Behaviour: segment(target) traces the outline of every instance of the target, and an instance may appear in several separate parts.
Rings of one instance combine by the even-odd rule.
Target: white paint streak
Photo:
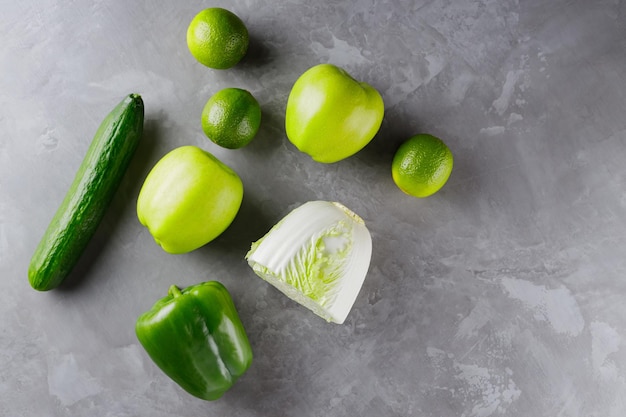
[[[549,289],[541,285],[536,285],[528,281],[512,278],[503,278],[500,282],[510,297],[519,301],[527,308],[532,311],[535,320],[548,322],[556,332],[573,336],[577,336],[582,332],[585,323],[577,303],[570,291],[565,287],[553,289]]]
[[[342,66],[366,63],[368,60],[360,49],[343,40],[338,38],[331,34],[332,38],[332,47],[327,47],[319,42],[313,42],[312,45],[313,50],[319,55],[327,55],[328,62],[337,65]]]
[[[465,98],[468,91],[475,79],[475,76],[471,72],[467,71],[454,77],[450,84],[449,97],[453,104],[457,105],[461,103]]]
[[[487,300],[483,299],[479,299],[477,303],[466,317],[459,324],[455,338],[468,338],[477,336],[479,330],[487,324],[496,313],[490,306]]]
[[[54,129],[50,128],[46,128],[42,134],[37,141],[37,154],[41,153],[45,151],[53,151],[58,145],[58,137]]]
[[[626,399],[623,394],[626,392],[626,379],[623,374],[623,363],[617,355],[612,359],[612,355],[618,353],[622,344],[622,338],[617,330],[612,327],[609,324],[602,322],[595,321],[590,324],[591,340],[591,360],[595,382],[600,388],[601,392],[605,394],[607,399],[608,412],[604,415],[608,417],[623,417],[626,406]]]
[[[441,71],[446,67],[447,61],[442,57],[438,55],[433,54],[426,56],[427,66],[429,74],[424,80],[424,84],[428,84],[431,80],[441,73]]]
[[[395,82],[383,93],[386,108],[391,108],[403,102],[410,95],[423,86],[428,84],[444,70],[448,63],[445,58],[438,54],[431,54],[424,57],[424,61],[420,62],[419,67],[412,65],[402,65],[395,68]]]
[[[482,134],[489,136],[496,136],[502,134],[507,130],[504,126],[490,126],[492,127],[482,128],[480,129],[479,133]]]
[[[618,332],[606,323],[600,322],[592,322],[590,327],[592,338],[592,363],[594,371],[601,377],[605,377],[612,376],[615,370],[614,363],[608,359],[609,355],[618,351],[621,343],[621,338]]]
[[[457,367],[459,371],[456,378],[464,382],[468,389],[468,393],[474,398],[474,405],[470,415],[473,417],[486,417],[490,416],[496,412],[503,412],[505,408],[520,397],[521,392],[517,387],[513,380],[508,377],[513,373],[507,368],[506,375],[497,375],[493,374],[486,368],[473,365],[468,365],[458,364]]]
[[[431,361],[431,362],[436,369],[441,370],[445,366],[444,362],[447,357],[447,353],[440,349],[433,347],[428,346],[427,349],[427,354]]]
[[[500,95],[492,104],[495,111],[500,115],[504,114],[504,113],[508,108],[510,104],[516,85],[520,77],[524,72],[521,70],[516,70],[514,71],[509,71],[507,74],[506,79],[504,84]]]
[[[508,125],[510,125],[514,123],[519,121],[523,121],[524,118],[523,117],[521,114],[515,113],[514,112],[510,114],[508,120]]]
[[[500,369],[492,369],[473,364],[467,364],[461,363],[455,359],[454,355],[433,347],[427,347],[427,354],[431,361],[431,365],[435,368],[437,374],[442,376],[442,381],[454,384],[450,386],[435,385],[438,390],[445,390],[451,393],[456,398],[462,398],[465,408],[471,409],[469,416],[474,417],[488,417],[494,414],[505,414],[509,406],[520,398],[522,392],[517,386],[512,378],[513,372],[510,368]]]
[[[63,406],[69,406],[87,397],[100,393],[102,389],[98,383],[84,370],[80,368],[74,357],[71,353],[55,359],[54,363],[50,368],[48,374],[48,386],[50,395],[57,397]]]

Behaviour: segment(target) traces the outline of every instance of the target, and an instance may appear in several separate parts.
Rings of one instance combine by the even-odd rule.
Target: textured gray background
[[[0,370],[0,416],[463,416],[549,416],[620,417],[626,415],[626,19],[626,3],[621,0],[469,0],[317,2],[309,1],[19,1],[0,0]],[[345,325],[326,324],[253,275],[242,257],[252,243],[293,207],[312,199],[339,200],[363,217],[372,233],[374,249],[370,272]],[[184,393],[153,365],[134,337],[134,319],[166,293],[169,284],[185,286],[209,279],[221,280],[231,291],[251,340],[256,359],[247,374],[219,402],[203,402]],[[105,114],[129,92],[141,93],[146,105],[145,136],[106,217],[75,272],[59,290],[41,294],[29,288],[26,272],[30,256],[66,191],[96,129]],[[213,152],[240,173],[246,188],[243,206],[233,225],[219,239],[192,253],[174,256],[161,251],[135,217],[135,201],[148,169],[168,150],[192,143]],[[332,165],[316,164],[286,140],[283,127],[285,103],[292,83],[307,68],[324,61],[339,65],[380,90],[386,105],[385,121],[375,140],[356,156]],[[438,135],[450,145],[456,164],[448,184],[436,196],[420,200],[403,195],[390,180],[390,161],[399,142],[420,131]],[[187,52],[185,36],[188,23],[200,9],[217,5],[228,7],[245,21],[252,35],[250,54],[235,68],[219,72],[202,66]],[[264,119],[258,137],[246,148],[235,151],[220,149],[204,137],[199,124],[200,111],[211,94],[226,86],[247,88],[260,100]]]

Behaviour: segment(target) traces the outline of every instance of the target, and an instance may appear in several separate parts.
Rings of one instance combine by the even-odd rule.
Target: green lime
[[[257,101],[250,92],[237,88],[227,88],[217,92],[207,102],[202,112],[201,120],[203,131],[209,139],[218,145],[230,149],[237,149],[246,145],[257,135],[261,120],[261,110]]]
[[[187,44],[192,55],[201,63],[208,67],[216,69],[226,69],[235,65],[243,58],[247,51],[249,42],[249,35],[246,26],[238,16],[224,8],[208,8],[198,13],[191,22],[187,31]]]
[[[444,186],[450,176],[453,166],[453,155],[445,143],[437,137],[426,134],[420,134],[407,139],[396,151],[392,164],[392,177],[397,186],[405,193],[415,197],[426,197],[432,195]]]

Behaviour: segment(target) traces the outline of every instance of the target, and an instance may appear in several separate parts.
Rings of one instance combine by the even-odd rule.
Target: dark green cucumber
[[[140,140],[143,130],[144,108],[142,97],[137,94],[130,94],[109,113],[100,125],[64,199],[50,223],[32,257],[28,271],[29,282],[34,289],[41,291],[51,290],[59,285],[68,275],[76,264],[102,219],[122,179]]]

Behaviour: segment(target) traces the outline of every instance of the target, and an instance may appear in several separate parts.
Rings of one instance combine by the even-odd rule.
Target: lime
[[[453,166],[453,155],[445,143],[437,137],[427,134],[420,134],[407,139],[396,151],[392,164],[392,177],[397,186],[405,193],[415,197],[426,197],[432,195],[444,186],[450,176]]]
[[[239,17],[228,10],[221,8],[208,8],[198,13],[191,22],[187,31],[187,44],[192,55],[201,63],[208,67],[216,69],[227,69],[238,63],[247,52],[249,41],[248,29]]]
[[[203,131],[210,140],[222,147],[230,149],[236,149],[245,146],[254,138],[258,131],[261,119],[261,110],[257,101],[251,93],[245,90],[237,88],[226,88],[215,93],[207,102],[202,112],[201,120]]]

